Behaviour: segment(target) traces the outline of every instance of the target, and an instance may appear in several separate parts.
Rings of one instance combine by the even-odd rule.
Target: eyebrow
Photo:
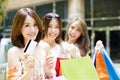
[[[24,24],[29,24],[29,22],[24,22]]]

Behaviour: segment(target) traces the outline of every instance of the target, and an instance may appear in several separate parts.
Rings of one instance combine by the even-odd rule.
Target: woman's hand
[[[30,69],[35,67],[35,61],[34,57],[30,56],[26,56],[28,57],[24,60],[24,65],[26,69]]]
[[[50,78],[56,75],[55,68],[54,57],[52,56],[48,56],[46,59],[46,61],[44,65],[44,69],[46,76]]]
[[[24,54],[20,57],[20,60],[22,64],[26,71],[30,71],[34,69],[35,65],[35,61],[34,57],[30,56],[30,55],[26,53]]]
[[[19,57],[21,63],[22,69],[22,74],[23,74],[20,79],[21,80],[21,79],[24,80],[30,80],[32,74],[35,69],[35,58],[26,53],[24,54],[21,56],[20,55],[20,59]]]
[[[50,69],[54,68],[54,57],[52,56],[48,56],[45,61],[46,61],[44,65],[46,67]]]

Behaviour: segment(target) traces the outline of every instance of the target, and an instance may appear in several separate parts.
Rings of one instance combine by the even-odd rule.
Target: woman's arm
[[[19,61],[19,56],[17,55],[16,54],[15,50],[10,49],[8,52],[8,65],[7,76],[8,80],[11,80],[13,78],[19,80],[30,80],[31,74],[33,72],[34,66],[34,58],[31,56],[30,56],[27,54],[22,55],[21,57],[25,59],[22,61],[22,64],[20,60]],[[24,66],[23,64],[24,62]]]

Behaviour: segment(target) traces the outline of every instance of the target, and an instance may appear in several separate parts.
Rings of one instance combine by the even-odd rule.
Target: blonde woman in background
[[[65,43],[62,45],[68,45],[68,46],[72,45],[76,46],[76,51],[74,51],[74,55],[72,52],[71,55],[73,57],[82,57],[88,55],[90,51],[90,41],[87,28],[87,25],[83,19],[77,18],[72,20],[67,24],[67,28],[66,26],[67,30],[66,32]]]

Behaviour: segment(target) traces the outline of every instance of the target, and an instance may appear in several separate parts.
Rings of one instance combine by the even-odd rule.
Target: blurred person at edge
[[[25,54],[24,52],[24,48],[26,44],[29,39],[34,40],[37,42],[39,42],[40,41],[42,37],[42,33],[43,27],[41,20],[35,11],[29,8],[22,8],[18,10],[14,18],[12,28],[11,37],[11,41],[13,45],[14,46],[10,48],[8,52],[8,61],[7,76],[7,80],[39,80],[37,79],[42,80],[43,78],[44,77],[40,75],[42,74],[36,73],[35,75],[35,72],[36,62],[38,58],[37,59],[37,54],[38,54],[37,50],[34,50],[33,55],[31,55],[28,53]],[[34,49],[37,49],[37,45],[36,48]]]
[[[67,29],[66,33],[65,42],[64,41],[63,46],[67,46],[66,45],[70,47],[70,45],[75,45],[76,49],[77,50],[73,52],[76,52],[73,54],[72,52],[71,55],[73,57],[79,57],[77,58],[82,57],[83,57],[89,54],[90,52],[90,42],[88,33],[87,26],[86,22],[82,19],[78,18],[74,18],[76,19],[73,19],[67,24],[66,29]],[[68,49],[70,49],[69,47]]]

